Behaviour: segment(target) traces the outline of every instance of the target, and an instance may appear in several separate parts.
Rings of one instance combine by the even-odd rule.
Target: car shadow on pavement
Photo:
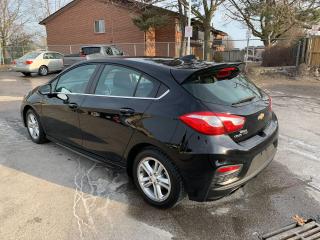
[[[0,165],[28,175],[39,181],[45,180],[49,184],[53,183],[75,191],[75,198],[85,205],[90,197],[94,203],[86,206],[91,212],[95,212],[94,218],[98,216],[103,219],[100,211],[109,211],[110,218],[120,210],[126,217],[147,225],[167,231],[176,239],[258,239],[257,235],[280,227],[289,224],[293,215],[298,214],[307,218],[319,218],[320,208],[319,203],[308,194],[310,188],[307,181],[301,180],[280,163],[286,159],[276,159],[259,175],[244,186],[229,196],[213,202],[201,203],[192,202],[186,199],[173,209],[163,210],[156,209],[148,205],[143,201],[131,180],[127,176],[125,170],[94,162],[69,151],[53,143],[38,145],[31,142],[20,120],[0,120]],[[99,208],[96,201],[103,203],[105,207]]]

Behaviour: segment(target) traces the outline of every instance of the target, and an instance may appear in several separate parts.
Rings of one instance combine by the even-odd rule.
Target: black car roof
[[[225,65],[228,66],[236,64],[218,63],[208,62],[199,60],[191,59],[176,58],[154,57],[113,57],[111,58],[106,58],[102,59],[90,60],[87,62],[102,63],[112,63],[119,64],[135,68],[144,72],[152,76],[159,77],[163,76],[165,74],[170,74],[175,78],[177,82],[181,83],[187,78],[195,72],[201,70],[216,66],[221,66]]]

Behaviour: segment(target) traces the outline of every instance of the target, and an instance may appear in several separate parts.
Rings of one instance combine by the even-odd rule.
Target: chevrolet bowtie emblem
[[[258,117],[258,120],[263,120],[263,119],[265,115],[264,113],[260,113]]]

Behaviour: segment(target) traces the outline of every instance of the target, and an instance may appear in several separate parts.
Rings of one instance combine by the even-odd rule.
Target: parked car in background
[[[24,98],[21,108],[21,114],[32,141],[39,144],[50,140],[97,161],[106,162],[125,168],[146,201],[154,206],[161,208],[172,207],[187,194],[191,200],[198,201],[215,200],[231,193],[261,172],[272,160],[276,152],[278,141],[278,122],[271,105],[271,98],[243,75],[236,64],[215,64],[189,59],[133,58],[109,58],[82,62],[71,67],[54,78],[48,83],[34,89]]]
[[[60,71],[63,69],[63,56],[62,54],[58,52],[48,51],[34,51],[28,53],[22,57],[18,59],[16,59],[13,63],[13,68],[12,66],[13,71],[20,72],[24,75],[27,76],[31,76],[31,73],[37,73],[40,75],[44,76],[48,74],[48,73]]]
[[[72,65],[81,61],[99,59],[107,57],[123,56],[124,55],[123,51],[114,45],[90,45],[86,46],[82,46],[79,53],[66,55],[64,57],[64,67],[68,67]]]

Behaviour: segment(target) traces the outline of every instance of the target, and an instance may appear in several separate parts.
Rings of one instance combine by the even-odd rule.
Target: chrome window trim
[[[162,98],[167,95],[170,91],[169,89],[160,96],[156,98],[144,97],[135,97],[123,96],[119,96],[103,95],[93,94],[77,93],[70,93],[56,92],[52,92],[56,94],[58,93],[62,93],[68,95],[77,95],[94,96],[102,97],[117,98],[121,98],[132,99],[136,99],[153,100],[158,100]]]

